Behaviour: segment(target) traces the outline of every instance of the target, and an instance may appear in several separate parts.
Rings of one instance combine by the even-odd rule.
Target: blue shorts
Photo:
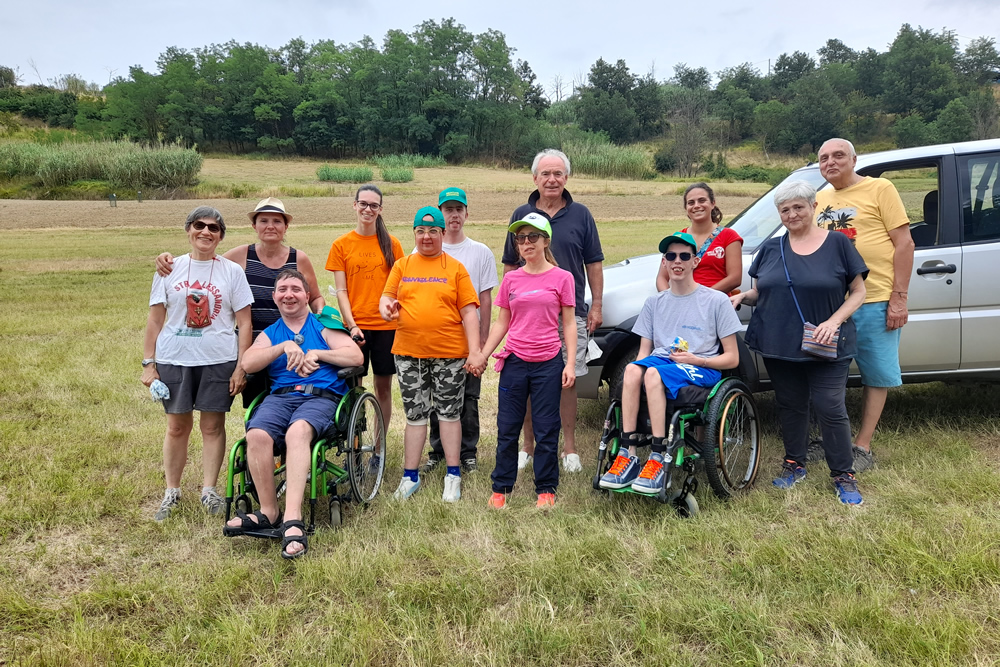
[[[721,379],[721,373],[716,370],[699,367],[688,364],[678,364],[667,358],[651,355],[631,363],[647,368],[655,368],[658,372],[670,399],[675,399],[679,390],[685,386],[691,385],[705,387],[714,387]]]
[[[305,421],[313,428],[314,434],[322,434],[332,421],[336,413],[338,401],[313,395],[305,395],[297,393],[275,395],[268,395],[256,409],[246,427],[248,431],[255,428],[265,431],[275,443],[275,452],[281,452],[284,447],[284,436],[290,425],[297,421]]]
[[[885,388],[898,386],[902,384],[898,353],[901,332],[901,328],[890,331],[886,329],[886,321],[888,302],[865,303],[851,316],[857,330],[857,354],[855,358],[864,386]]]

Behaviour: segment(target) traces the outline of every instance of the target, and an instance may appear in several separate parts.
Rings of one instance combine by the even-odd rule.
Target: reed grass
[[[373,169],[366,167],[337,167],[329,165],[323,165],[317,169],[317,178],[322,181],[329,181],[339,183],[363,183],[370,182],[373,177]]]

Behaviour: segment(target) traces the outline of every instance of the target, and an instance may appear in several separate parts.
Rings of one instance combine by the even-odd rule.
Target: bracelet
[[[338,288],[334,291],[337,293],[343,292],[347,292],[348,291],[347,288]]]

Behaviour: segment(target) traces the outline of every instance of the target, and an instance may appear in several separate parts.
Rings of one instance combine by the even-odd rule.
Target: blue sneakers
[[[654,452],[650,456],[643,467],[636,480],[632,483],[631,487],[633,491],[645,494],[657,494],[663,489],[665,481],[664,459],[662,453]]]
[[[863,504],[863,499],[857,487],[857,483],[855,477],[848,473],[844,473],[833,478],[833,483],[837,493],[840,502],[846,505],[859,506]]]
[[[638,457],[631,455],[626,447],[621,447],[613,464],[609,471],[602,476],[599,483],[600,487],[606,489],[621,489],[631,485],[638,475],[640,467]]]
[[[789,489],[806,477],[806,468],[792,461],[785,460],[782,467],[782,474],[772,482],[774,486],[780,489]]]

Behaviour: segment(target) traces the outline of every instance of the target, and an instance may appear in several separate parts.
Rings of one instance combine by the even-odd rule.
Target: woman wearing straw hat
[[[227,251],[223,257],[237,264],[244,270],[254,297],[254,302],[251,311],[253,338],[281,317],[272,298],[276,276],[285,269],[295,269],[306,277],[312,297],[309,308],[315,313],[321,313],[326,302],[320,293],[313,265],[304,251],[293,248],[284,244],[285,235],[292,218],[286,211],[282,201],[271,196],[260,201],[254,209],[247,214],[258,236],[258,243],[240,245]],[[268,380],[266,373],[258,373],[249,377],[242,393],[245,408],[261,393],[267,390]],[[157,273],[164,277],[169,275],[173,267],[173,256],[164,252],[156,260]]]
[[[506,497],[513,489],[517,474],[518,442],[529,398],[531,403],[531,422],[535,439],[534,474],[538,509],[545,509],[554,505],[559,476],[558,461],[558,444],[561,427],[560,408],[561,389],[575,384],[576,334],[574,277],[571,273],[558,267],[550,249],[552,229],[548,219],[536,212],[510,224],[518,255],[525,260],[525,266],[505,274],[500,286],[496,303],[500,310],[483,350],[482,365],[474,370],[481,373],[488,357],[507,335],[507,341],[495,368],[501,372],[497,413],[498,427],[496,465],[492,475],[493,494],[488,506],[498,509],[505,507]],[[561,350],[559,327],[560,320],[565,333],[566,349],[565,362]]]

